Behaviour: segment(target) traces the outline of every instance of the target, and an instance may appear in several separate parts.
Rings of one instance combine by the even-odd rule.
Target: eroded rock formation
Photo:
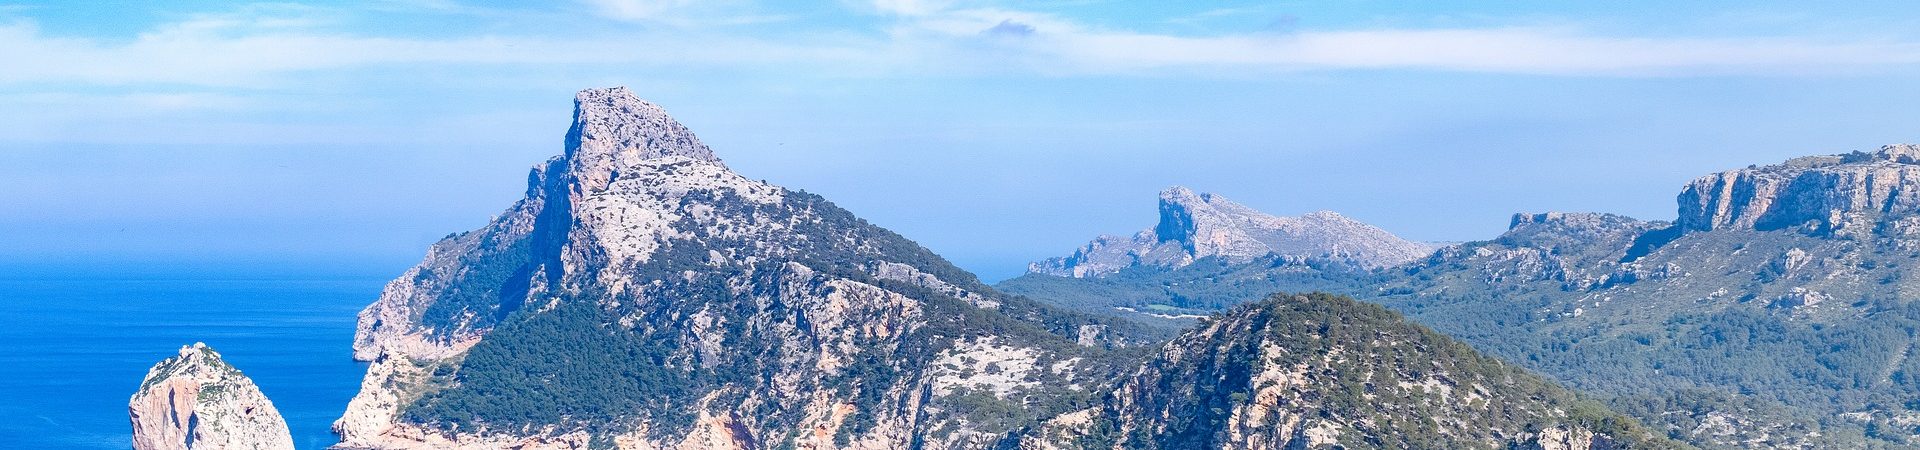
[[[133,448],[137,450],[290,450],[294,448],[288,427],[274,406],[242,372],[224,361],[219,353],[202,344],[181,347],[177,356],[165,359],[151,369],[128,403],[133,429]]]
[[[1875,152],[1795,158],[1780,164],[1727,171],[1699,178],[1688,184],[1679,197],[1680,210],[1677,224],[1688,230],[1699,231],[1733,229],[1773,230],[1795,228],[1818,233],[1871,233],[1881,218],[1904,216],[1920,211],[1920,145],[1887,145]]]
[[[1242,263],[1273,255],[1285,257],[1334,259],[1367,268],[1393,266],[1430,254],[1431,246],[1405,240],[1381,229],[1326,210],[1295,217],[1283,217],[1266,214],[1211,193],[1200,193],[1175,185],[1159,195],[1160,220],[1154,227],[1129,237],[1100,236],[1071,255],[1033,263],[1029,272],[1068,277],[1091,277],[1112,273],[1129,267],[1144,266],[1179,268],[1202,258],[1217,257],[1231,263]]]

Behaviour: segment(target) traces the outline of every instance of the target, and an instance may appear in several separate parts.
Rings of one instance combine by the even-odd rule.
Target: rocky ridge
[[[220,354],[203,344],[181,347],[177,356],[167,358],[153,366],[129,401],[129,411],[133,428],[133,448],[137,450],[229,450],[233,449],[290,450],[294,448],[289,430],[280,414],[249,378],[221,358]]]
[[[1825,234],[1858,235],[1872,233],[1884,218],[1908,217],[1920,211],[1920,146],[1903,144],[1885,146],[1874,152],[1854,152],[1849,154],[1795,158],[1780,164],[1727,171],[1699,178],[1688,184],[1678,198],[1680,209],[1676,224],[1688,231],[1727,230],[1731,229],[1760,230],[1796,229]]]
[[[1237,308],[1168,343],[1153,359],[1126,376],[1100,406],[1056,417],[1021,442],[1024,449],[1442,448],[1626,449],[1682,447],[1642,429],[1632,420],[1585,401],[1543,379],[1468,349],[1465,345],[1404,321],[1383,308],[1329,295],[1285,295]]]
[[[1450,245],[1402,265],[1375,271],[1341,269],[1339,264],[1307,264],[1271,258],[1239,263],[1195,264],[1172,270],[1123,269],[1090,279],[1029,274],[1000,284],[1002,290],[1070,305],[1154,309],[1154,314],[1199,314],[1271,291],[1326,291],[1348,293],[1404,312],[1411,318],[1495,355],[1559,378],[1573,387],[1611,397],[1609,402],[1676,436],[1707,448],[1920,448],[1912,397],[1920,394],[1920,361],[1912,358],[1920,316],[1920,285],[1909,283],[1920,263],[1920,146],[1891,144],[1872,151],[1796,158],[1780,164],[1727,171],[1693,180],[1676,198],[1676,221],[1642,221],[1610,213],[1516,213],[1507,231],[1494,239]]]
[[[1920,447],[1920,435],[1904,424],[1919,413],[1903,400],[1920,391],[1908,378],[1920,370],[1910,353],[1917,341],[1908,330],[1920,325],[1920,288],[1908,282],[1920,261],[1920,196],[1915,195],[1919,146],[1890,144],[1876,151],[1796,158],[1783,163],[1728,171],[1695,179],[1677,197],[1678,220],[1670,224],[1597,214],[1518,215],[1510,231],[1493,240],[1460,244],[1397,271],[1368,296],[1435,328],[1594,392],[1621,396],[1615,403],[1708,448]]]
[[[1424,244],[1404,240],[1378,228],[1325,210],[1296,217],[1283,217],[1266,214],[1211,193],[1197,193],[1185,187],[1174,186],[1159,195],[1160,220],[1154,227],[1129,237],[1100,236],[1071,255],[1032,263],[1029,272],[1064,277],[1098,277],[1132,267],[1180,268],[1203,258],[1216,257],[1231,263],[1243,263],[1267,256],[1340,260],[1366,269],[1397,265],[1427,255],[1432,249]]]
[[[1102,370],[1101,348],[1123,341],[1123,329],[1000,294],[911,241],[862,221],[817,196],[747,179],[729,170],[682,125],[623,88],[581,91],[564,153],[532,171],[526,196],[482,229],[454,235],[434,245],[423,262],[389,284],[380,299],[360,314],[355,356],[372,362],[359,394],[335,426],[345,448],[984,448],[1051,408],[1085,401]],[[992,359],[992,370],[954,365],[961,361]]]

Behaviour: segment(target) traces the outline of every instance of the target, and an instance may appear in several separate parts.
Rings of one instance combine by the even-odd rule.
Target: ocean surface
[[[320,449],[337,441],[328,428],[357,390],[365,366],[350,359],[355,313],[376,298],[386,278],[362,277],[302,279],[296,276],[245,279],[185,278],[116,279],[99,277],[0,279],[0,358],[0,449],[127,449],[132,443],[127,404],[149,367],[176,352],[180,346],[205,341],[255,381],[288,421],[298,449]]]

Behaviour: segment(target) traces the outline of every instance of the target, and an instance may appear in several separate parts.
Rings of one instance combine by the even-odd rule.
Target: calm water
[[[0,350],[0,444],[6,448],[91,449],[124,449],[130,447],[130,426],[126,411],[128,399],[152,364],[177,352],[179,346],[204,340],[253,379],[287,419],[299,449],[320,449],[336,441],[327,429],[356,391],[364,366],[349,359],[355,312],[376,298],[384,278],[344,279],[217,280],[213,279],[109,280],[93,279],[0,280],[0,341],[9,344]]]

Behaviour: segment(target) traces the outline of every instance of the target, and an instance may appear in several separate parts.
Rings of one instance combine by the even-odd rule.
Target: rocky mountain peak
[[[1820,234],[1849,234],[1870,232],[1884,219],[1910,217],[1920,209],[1920,145],[1887,145],[1871,153],[1858,151],[1846,154],[1795,158],[1776,165],[1748,167],[1705,176],[1690,182],[1678,197],[1679,214],[1677,222],[1686,231],[1704,231],[1730,229],[1767,230],[1795,229]]]
[[[1160,220],[1154,231],[1160,242],[1178,241],[1190,251],[1201,251],[1198,247],[1207,244],[1198,242],[1194,239],[1202,234],[1237,228],[1237,224],[1259,219],[1266,214],[1211,193],[1198,193],[1183,186],[1173,186],[1160,193]],[[1243,246],[1245,251],[1257,252],[1257,244],[1250,242],[1218,242],[1228,246]]]
[[[236,368],[222,359],[219,353],[202,343],[181,347],[177,355],[161,361],[151,369],[128,404],[133,428],[133,448],[141,450],[293,449],[291,434],[280,414],[254,384]]]
[[[618,88],[581,92],[566,152],[533,171],[527,196],[478,230],[451,235],[434,245],[422,262],[398,277],[359,315],[354,355],[370,362],[361,388],[334,427],[343,448],[545,449],[622,448],[983,448],[1051,406],[1092,386],[1052,390],[1100,369],[1089,359],[1066,360],[1060,353],[1123,339],[1127,324],[1094,323],[1020,298],[1001,295],[929,250],[815,195],[741,177],[714,159],[709,149],[658,108]],[[943,361],[981,361],[982,367],[962,370]]]
[[[569,172],[588,191],[603,189],[620,170],[635,166],[643,161],[678,156],[717,164],[721,161],[690,130],[674,119],[662,108],[639,98],[625,87],[582,90],[576,94],[574,118],[567,136],[565,156],[570,163]]]
[[[1134,266],[1182,267],[1202,258],[1219,257],[1231,263],[1240,263],[1271,255],[1314,258],[1325,257],[1346,260],[1365,267],[1390,266],[1422,257],[1433,250],[1426,245],[1404,240],[1376,227],[1325,210],[1294,217],[1272,216],[1215,194],[1198,192],[1185,187],[1173,186],[1159,194],[1159,219],[1153,228],[1135,234],[1132,238],[1102,237],[1083,247],[1072,256],[1051,259],[1030,265],[1031,272],[1070,277],[1098,276]]]

